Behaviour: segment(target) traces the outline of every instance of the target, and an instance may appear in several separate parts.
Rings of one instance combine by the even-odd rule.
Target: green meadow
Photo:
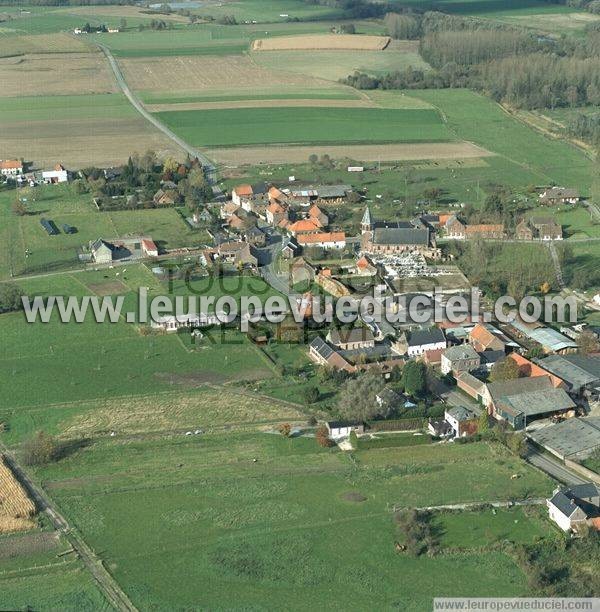
[[[111,609],[108,603],[98,589],[93,579],[73,553],[69,553],[70,546],[60,538],[49,533],[36,531],[27,533],[0,536],[0,608],[7,610],[37,609],[42,610],[92,610],[107,611]]]
[[[158,117],[178,134],[196,146],[217,146],[286,143],[316,144],[321,143],[426,142],[448,141],[453,139],[437,111],[414,109],[408,110],[337,108],[316,107],[306,108],[261,108],[193,111],[176,111],[157,113]]]
[[[77,194],[72,185],[50,185],[0,192],[0,218],[2,222],[0,233],[4,241],[0,249],[0,278],[6,278],[12,269],[15,274],[47,272],[81,267],[77,256],[80,248],[99,237],[110,240],[130,234],[137,235],[150,235],[164,248],[199,245],[204,243],[206,236],[191,229],[177,210],[172,208],[106,212],[99,212],[92,202],[91,194]],[[61,232],[57,235],[49,236],[40,224],[41,218],[52,219]],[[12,204],[22,197],[29,213],[19,217],[12,212]],[[76,228],[76,233],[68,234],[61,229],[64,223]]]
[[[513,118],[498,105],[486,97],[465,89],[457,90],[427,90],[409,91],[405,93],[423,100],[435,106],[445,117],[448,130],[457,138],[471,141],[519,165],[536,177],[538,184],[544,184],[554,181],[560,185],[576,187],[586,192],[590,189],[593,165],[590,159],[579,149],[565,142],[547,137]]]
[[[57,464],[36,470],[36,475],[72,522],[106,564],[135,605],[142,609],[205,608],[267,607],[294,610],[321,607],[357,610],[397,607],[410,610],[427,610],[435,593],[451,596],[515,596],[527,593],[526,578],[508,555],[466,540],[463,552],[415,558],[395,552],[396,529],[391,507],[541,495],[551,486],[547,479],[501,448],[484,444],[428,446],[361,451],[353,455],[319,447],[313,438],[284,439],[280,436],[256,433],[225,433],[149,440],[118,438],[98,440]],[[452,542],[452,533],[463,526],[447,525],[445,538]],[[531,542],[537,531],[519,538]],[[523,476],[517,481],[509,477],[516,471]]]

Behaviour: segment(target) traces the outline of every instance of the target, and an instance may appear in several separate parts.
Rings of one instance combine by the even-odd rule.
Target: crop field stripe
[[[177,133],[195,146],[223,146],[283,143],[298,143],[315,144],[319,143],[404,142],[437,142],[454,140],[453,136],[444,124],[439,113],[432,109],[413,109],[403,110],[372,108],[354,109],[338,109],[322,107],[300,108],[281,108],[268,109],[230,109],[195,111],[180,111],[157,113],[158,117]]]

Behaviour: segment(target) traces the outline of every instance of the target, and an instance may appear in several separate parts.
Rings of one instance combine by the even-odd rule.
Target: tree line
[[[518,28],[479,21],[474,19],[429,12],[421,15],[415,13],[399,15],[389,14],[384,18],[389,34],[395,37],[420,37],[420,54],[434,69],[426,71],[410,67],[376,77],[357,71],[343,82],[359,89],[386,89],[467,87],[487,93],[496,101],[527,109],[567,107],[588,104],[596,105],[600,103],[600,29],[589,30],[582,39],[568,38],[557,40],[530,33]]]

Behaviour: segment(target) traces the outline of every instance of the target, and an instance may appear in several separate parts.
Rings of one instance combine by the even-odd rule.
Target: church
[[[376,255],[398,255],[417,252],[430,259],[437,259],[441,254],[440,249],[436,246],[434,233],[431,227],[418,218],[411,221],[396,221],[392,222],[374,221],[369,207],[367,205],[361,223],[361,250],[365,253]]]

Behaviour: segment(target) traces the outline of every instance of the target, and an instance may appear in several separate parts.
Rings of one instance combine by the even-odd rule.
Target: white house
[[[425,352],[445,349],[447,345],[444,333],[441,329],[435,327],[428,330],[420,330],[411,333],[408,340],[407,353],[410,358],[422,356]]]
[[[17,160],[0,160],[0,174],[7,176],[17,176],[23,174],[23,165],[21,161]]]
[[[339,440],[348,437],[352,431],[360,434],[364,433],[364,425],[361,423],[356,423],[340,421],[331,421],[326,423],[329,435],[332,440]]]
[[[302,233],[297,235],[296,239],[299,245],[303,247],[320,247],[326,249],[343,249],[346,245],[346,238],[344,232],[319,232],[315,233]]]
[[[141,241],[142,250],[145,255],[149,257],[158,257],[158,249],[154,241],[148,238],[146,238]]]
[[[42,178],[45,183],[52,183],[50,184],[68,182],[68,172],[58,163],[53,170],[49,171],[42,171]]]
[[[477,427],[477,417],[474,412],[467,408],[462,406],[453,406],[445,411],[444,417],[446,421],[452,429],[456,437],[463,437],[470,434],[476,433]]]
[[[551,498],[546,500],[549,513],[549,518],[553,521],[565,532],[572,531],[585,524],[591,524],[596,526],[600,512],[600,490],[597,484],[586,483],[562,490],[559,488],[555,489]]]

